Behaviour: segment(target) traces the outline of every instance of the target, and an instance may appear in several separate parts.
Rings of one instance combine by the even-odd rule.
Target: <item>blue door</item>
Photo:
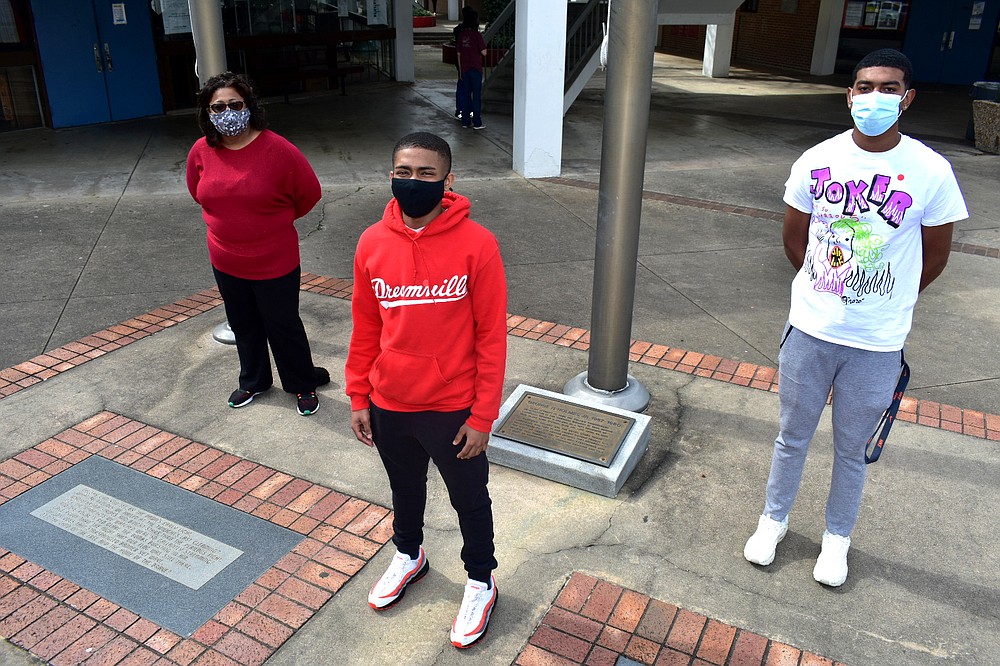
[[[926,0],[911,2],[910,12],[903,50],[913,62],[916,80],[922,82],[957,84],[967,84],[983,79],[988,71],[993,50],[993,43],[1000,17],[1000,0]]]
[[[148,2],[143,0],[31,0],[43,73],[53,124],[56,128],[136,118],[163,113]]]

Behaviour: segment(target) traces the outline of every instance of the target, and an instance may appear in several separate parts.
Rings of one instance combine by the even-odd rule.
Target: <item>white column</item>
[[[812,75],[829,75],[834,73],[841,25],[846,0],[821,0],[818,17],[810,70]]]
[[[703,61],[703,75],[712,78],[723,78],[728,77],[732,52],[732,48],[734,37],[734,23],[722,24],[706,25],[706,31]]]
[[[567,2],[550,1],[546,2],[518,2],[516,6],[515,65],[513,132],[513,169],[526,178],[552,177],[560,175],[563,126],[563,104],[565,68],[565,37],[567,26]]]
[[[448,0],[448,8],[447,13],[449,21],[456,21],[460,20],[460,0]]]
[[[412,14],[412,0],[394,0],[393,11],[396,38],[394,43],[395,79],[400,82],[415,82],[413,27]]]

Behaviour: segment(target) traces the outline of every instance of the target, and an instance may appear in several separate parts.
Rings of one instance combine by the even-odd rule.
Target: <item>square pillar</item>
[[[515,67],[513,129],[513,170],[527,178],[557,177],[561,172],[561,152],[562,148],[567,10],[567,2],[518,2],[516,6]]]
[[[734,23],[724,24],[706,25],[706,31],[703,61],[703,75],[712,78],[723,78],[728,77],[730,66],[734,36]]]
[[[845,0],[822,0],[819,10],[810,69],[810,73],[814,75],[829,75],[834,74],[842,19],[844,12]]]
[[[394,43],[394,59],[395,69],[394,76],[397,81],[411,83],[415,81],[414,47],[414,39],[412,13],[412,0],[394,0],[393,7],[393,20],[396,36]]]

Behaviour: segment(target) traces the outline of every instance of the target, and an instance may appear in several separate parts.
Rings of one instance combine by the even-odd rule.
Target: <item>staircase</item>
[[[598,67],[600,46],[603,38],[602,24],[608,19],[608,0],[589,0],[585,2],[570,2],[568,6],[566,48],[564,113],[566,112]],[[512,115],[514,102],[514,16],[515,0],[511,0],[505,9],[490,25],[484,35],[488,48],[505,48],[508,52],[495,66],[487,70],[483,90],[483,110],[487,113]]]

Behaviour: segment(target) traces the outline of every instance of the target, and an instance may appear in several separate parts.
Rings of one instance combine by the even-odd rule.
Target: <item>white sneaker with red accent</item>
[[[404,595],[407,586],[420,580],[429,571],[429,562],[421,545],[417,559],[412,559],[407,555],[398,551],[385,572],[370,590],[368,597],[368,603],[374,610],[384,610],[398,602]]]
[[[490,619],[498,598],[495,578],[491,575],[489,585],[469,579],[466,585],[462,604],[452,628],[450,637],[453,646],[461,649],[470,647],[482,639],[486,632]]]

